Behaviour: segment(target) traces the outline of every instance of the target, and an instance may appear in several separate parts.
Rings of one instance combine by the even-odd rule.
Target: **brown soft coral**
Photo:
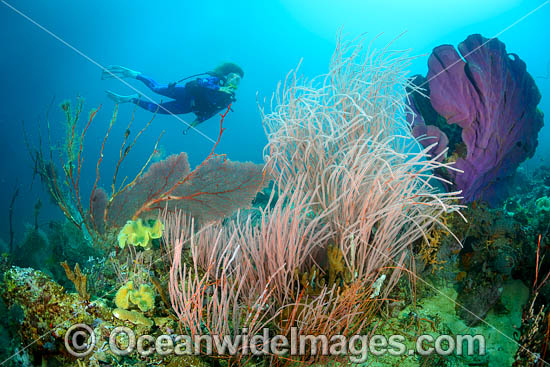
[[[66,261],[60,263],[64,269],[67,277],[74,285],[78,293],[82,299],[86,300],[90,300],[90,294],[87,290],[87,276],[80,271],[80,268],[77,262],[74,268],[74,271],[70,269],[70,268]]]

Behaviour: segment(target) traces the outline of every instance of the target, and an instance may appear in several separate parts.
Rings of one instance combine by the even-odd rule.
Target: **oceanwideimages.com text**
[[[428,334],[418,336],[413,343],[407,343],[407,338],[402,335],[357,335],[350,337],[339,335],[328,336],[320,335],[300,335],[297,328],[292,328],[289,336],[269,334],[269,329],[264,329],[262,334],[249,335],[248,330],[243,329],[241,334],[233,336],[203,335],[190,336],[186,335],[136,335],[134,331],[127,327],[117,327],[112,330],[107,341],[103,342],[101,346],[97,346],[96,337],[90,326],[83,324],[72,325],[65,335],[65,345],[69,353],[77,357],[84,357],[94,352],[95,348],[110,348],[112,353],[121,356],[137,353],[143,356],[149,356],[155,353],[159,355],[239,355],[264,356],[268,355],[279,356],[346,356],[354,363],[363,363],[371,356],[393,355],[391,356],[416,355],[425,356],[435,354],[445,356],[452,355],[485,355],[486,348],[484,336],[480,335],[440,335],[435,337]]]

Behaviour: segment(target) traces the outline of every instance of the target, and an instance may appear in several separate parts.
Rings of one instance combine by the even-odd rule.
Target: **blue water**
[[[306,0],[260,1],[113,1],[103,0],[84,2],[10,0],[9,4],[25,15],[19,14],[0,1],[0,154],[2,158],[0,174],[0,235],[6,242],[8,235],[8,205],[16,182],[22,186],[16,205],[16,236],[22,236],[23,224],[33,220],[33,205],[39,197],[45,204],[40,218],[42,222],[61,217],[59,210],[50,203],[38,180],[31,186],[33,169],[23,140],[22,120],[24,121],[32,141],[37,143],[39,119],[45,135],[44,118],[51,101],[55,100],[50,117],[54,136],[65,133],[59,104],[64,99],[74,99],[78,95],[85,97],[85,112],[102,105],[88,134],[85,147],[87,163],[82,174],[83,191],[87,193],[95,177],[95,161],[114,106],[104,93],[107,88],[123,94],[134,92],[117,80],[101,81],[101,65],[120,64],[142,72],[162,82],[171,82],[189,75],[210,70],[222,61],[234,61],[246,71],[232,109],[225,122],[226,130],[217,151],[234,160],[262,162],[262,148],[266,142],[257,103],[270,98],[278,82],[303,59],[301,74],[311,77],[326,72],[338,30],[342,28],[346,40],[365,32],[373,37],[381,33],[379,46],[405,32],[396,43],[396,48],[411,49],[413,54],[424,55],[413,62],[410,73],[426,74],[427,56],[434,46],[446,43],[455,45],[474,32],[488,37],[497,36],[506,44],[508,52],[516,53],[527,63],[528,71],[534,76],[543,97],[539,107],[550,116],[550,31],[548,27],[550,3],[532,13],[543,1],[484,0],[442,1]],[[191,164],[196,165],[210,152],[212,141],[195,132],[183,135],[184,123],[171,116],[158,116],[127,160],[123,174],[135,174],[161,132],[166,131],[160,145],[166,153],[188,152]],[[106,149],[102,185],[108,185],[112,172],[111,167],[134,106],[126,105],[120,107],[119,118]],[[539,135],[539,150],[529,166],[538,167],[549,153],[550,127],[546,126]],[[220,120],[214,118],[199,126],[200,131],[212,139],[217,138]],[[137,111],[132,133],[136,133],[150,118],[150,113]],[[139,82],[129,81],[133,86],[152,96]],[[184,121],[191,122],[195,116],[183,114]]]

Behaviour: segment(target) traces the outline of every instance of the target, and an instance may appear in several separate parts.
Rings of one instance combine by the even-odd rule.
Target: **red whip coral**
[[[37,173],[41,177],[52,197],[67,218],[93,240],[100,238],[109,231],[122,226],[128,220],[144,216],[155,209],[166,208],[171,211],[177,208],[183,210],[195,218],[196,222],[205,223],[229,215],[236,209],[249,205],[257,192],[264,183],[264,174],[263,165],[228,161],[225,156],[214,153],[224,131],[223,121],[230,107],[221,116],[219,136],[210,153],[194,170],[190,169],[186,153],[180,153],[169,157],[163,161],[151,164],[152,154],[133,180],[123,180],[122,184],[117,185],[119,170],[123,162],[136,143],[138,139],[151,123],[152,119],[130,141],[128,132],[134,120],[134,115],[129,123],[120,148],[119,158],[114,170],[109,194],[99,186],[100,176],[100,167],[103,160],[105,146],[117,117],[118,108],[115,109],[102,143],[99,157],[95,165],[96,177],[89,199],[89,210],[85,209],[80,193],[80,175],[84,160],[84,138],[99,109],[93,111],[81,133],[77,133],[77,126],[84,102],[80,98],[74,111],[68,101],[62,105],[67,121],[67,137],[59,153],[50,147],[48,160],[40,149],[33,153],[33,158]],[[62,174],[58,175],[58,168],[54,163],[54,158],[57,154],[61,159]]]

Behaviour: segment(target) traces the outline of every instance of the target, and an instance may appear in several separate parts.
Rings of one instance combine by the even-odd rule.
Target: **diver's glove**
[[[111,65],[103,69],[101,79],[104,80],[116,78],[137,78],[141,73],[119,65]]]
[[[229,94],[234,98],[233,96],[235,95],[236,88],[231,86],[223,86],[225,87],[220,87],[218,90],[225,93]]]
[[[139,98],[139,94],[136,94],[125,96],[117,94],[111,91],[107,90],[106,93],[108,97],[116,103],[118,104],[131,102],[134,98]]]

